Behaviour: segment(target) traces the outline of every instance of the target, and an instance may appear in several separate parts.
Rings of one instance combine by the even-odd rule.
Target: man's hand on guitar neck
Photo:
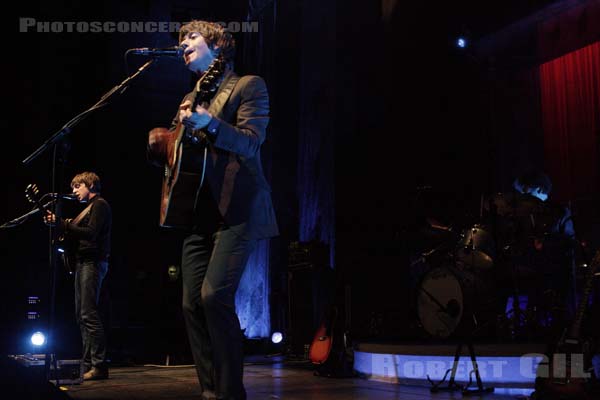
[[[47,210],[44,216],[43,217],[44,223],[48,226],[56,226],[56,215],[53,213]]]
[[[53,226],[53,227],[57,226],[57,219],[55,214],[47,210],[46,209],[46,213],[43,217],[44,223],[48,226]],[[62,229],[66,223],[70,221],[70,219],[64,220],[61,219],[59,224]]]
[[[190,100],[185,100],[179,107],[179,120],[182,124],[188,128],[193,130],[197,130],[201,129],[205,127],[209,124],[213,117],[206,109],[199,105],[195,109],[193,113],[191,109],[192,104]]]

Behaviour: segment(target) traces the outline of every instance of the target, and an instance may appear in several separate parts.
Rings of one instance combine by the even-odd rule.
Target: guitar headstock
[[[198,97],[203,100],[210,98],[217,90],[219,81],[223,74],[225,70],[226,63],[221,54],[218,54],[216,58],[212,62],[200,79],[197,86],[198,93]]]
[[[25,191],[25,195],[26,197],[29,202],[39,206],[40,199],[39,195],[40,191],[37,185],[35,184],[30,184],[26,187]]]

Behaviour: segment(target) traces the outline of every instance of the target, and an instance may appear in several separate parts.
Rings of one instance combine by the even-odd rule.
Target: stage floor
[[[398,400],[457,399],[462,397],[459,392],[430,394],[428,387],[410,386],[372,381],[358,378],[331,378],[314,376],[312,366],[302,363],[263,363],[259,361],[246,363],[244,380],[249,400],[285,399],[290,400],[322,399],[333,400],[350,399],[355,400],[370,399],[380,400],[394,399]],[[68,395],[71,399],[92,400],[119,400],[123,399],[130,400],[199,400],[200,393],[194,368],[190,366],[161,367],[157,366],[141,366],[114,368],[110,369],[110,379],[102,381],[87,381],[82,384],[63,387],[63,393]],[[497,393],[481,396],[482,399],[506,399],[525,398],[532,390],[523,390],[497,389]],[[471,396],[476,399],[480,396]]]

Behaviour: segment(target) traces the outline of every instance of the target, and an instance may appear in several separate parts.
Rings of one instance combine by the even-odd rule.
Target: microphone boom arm
[[[54,134],[29,156],[21,162],[26,165],[28,165],[47,149],[61,140],[66,135],[70,133],[71,129],[75,126],[87,116],[94,111],[107,105],[109,100],[116,93],[122,94],[127,88],[130,82],[150,66],[155,61],[152,58],[143,65],[132,75],[128,77],[122,82],[114,87],[104,95],[101,98],[98,102],[88,109],[76,116],[64,125],[59,131]]]
[[[35,207],[35,208],[28,212],[16,218],[1,225],[0,224],[0,229],[12,228],[17,226],[23,223],[31,216],[37,213],[41,210],[39,207]],[[55,202],[55,200],[46,203],[43,207],[46,208],[50,206],[51,204]]]

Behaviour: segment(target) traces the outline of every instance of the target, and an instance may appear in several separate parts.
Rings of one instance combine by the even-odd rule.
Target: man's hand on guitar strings
[[[211,120],[212,116],[206,109],[199,105],[195,108],[195,112],[191,112],[191,101],[187,100],[181,104],[179,108],[179,121],[185,126],[190,129],[194,130],[198,130],[203,128],[207,126]]]

